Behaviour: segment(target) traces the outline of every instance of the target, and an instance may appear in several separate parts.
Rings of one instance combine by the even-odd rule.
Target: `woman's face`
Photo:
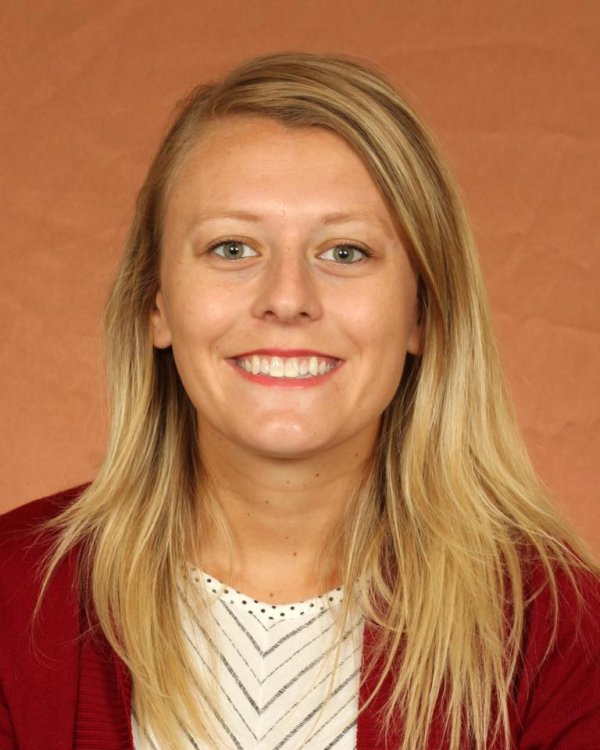
[[[289,128],[271,119],[242,116],[223,119],[208,126],[186,159],[169,196],[165,219],[160,289],[152,317],[154,346],[172,347],[179,374],[198,415],[200,446],[212,441],[254,454],[284,458],[305,457],[342,447],[363,452],[374,445],[381,414],[392,399],[401,378],[406,352],[419,353],[415,274],[386,204],[361,160],[340,136],[320,127]]]

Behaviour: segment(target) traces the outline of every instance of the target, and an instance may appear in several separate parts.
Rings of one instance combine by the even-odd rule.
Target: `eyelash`
[[[255,253],[252,247],[247,243],[243,241],[234,239],[226,239],[215,243],[208,247],[208,252],[217,255],[222,258],[226,260],[231,260],[233,261],[246,259],[248,257],[255,257],[255,255],[237,258],[226,258],[225,255],[222,255],[216,252],[217,249],[228,245],[236,245],[248,248]]]
[[[216,242],[208,247],[207,251],[216,255],[226,260],[235,261],[242,260],[259,255],[248,243],[240,240],[230,238]],[[363,247],[350,243],[341,243],[330,246],[316,257],[321,257],[326,253],[334,251],[340,248],[360,253],[361,257],[357,260],[351,261],[347,263],[326,259],[329,262],[337,263],[335,265],[352,265],[363,261],[371,256],[371,253]],[[238,258],[232,257],[228,258],[224,255],[216,252],[218,249],[228,245],[236,245],[248,248],[253,251],[254,255],[243,256]]]
[[[372,256],[366,249],[357,245],[350,243],[339,243],[328,248],[319,255],[320,258],[326,253],[340,249],[351,250],[351,251],[360,253],[362,257],[357,260],[346,263],[338,262],[337,265],[352,265],[356,263],[359,263]]]

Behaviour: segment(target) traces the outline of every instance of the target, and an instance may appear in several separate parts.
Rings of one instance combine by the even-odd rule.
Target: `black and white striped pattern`
[[[334,658],[331,648],[334,632],[334,614],[343,596],[340,588],[322,596],[292,605],[271,605],[251,599],[196,570],[191,570],[195,584],[207,587],[215,620],[214,632],[210,635],[204,630],[182,593],[185,632],[199,673],[218,686],[219,705],[212,715],[216,745],[223,750],[355,750],[357,705],[363,624],[357,620],[345,633],[338,656],[339,661],[331,682]],[[135,750],[160,750],[151,737],[142,735],[133,719]],[[187,746],[192,750],[205,750],[206,745],[194,737],[186,735]]]

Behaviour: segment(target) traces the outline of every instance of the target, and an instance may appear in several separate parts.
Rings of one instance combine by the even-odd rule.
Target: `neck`
[[[340,585],[338,561],[331,559],[328,573],[318,569],[318,561],[343,525],[345,511],[361,483],[370,464],[372,441],[345,445],[310,457],[286,459],[255,455],[222,441],[201,440],[201,461],[205,478],[202,488],[217,505],[225,520],[231,536],[231,548],[216,523],[201,517],[203,530],[199,564],[209,574],[254,598],[275,603],[299,601]]]

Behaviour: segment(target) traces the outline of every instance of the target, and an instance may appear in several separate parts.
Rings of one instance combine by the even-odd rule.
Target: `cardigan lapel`
[[[383,736],[382,723],[379,718],[392,689],[392,676],[388,674],[381,688],[369,704],[359,715],[357,725],[357,750],[395,750],[400,747],[401,737],[399,727],[395,726],[389,732],[387,738]],[[382,661],[376,663],[369,673],[367,669],[375,643],[376,635],[375,628],[367,623],[364,629],[361,671],[362,675],[359,693],[359,711],[374,692],[383,665]]]
[[[80,671],[74,750],[133,750],[133,742],[131,726],[131,678],[125,666],[112,650],[100,630],[96,628],[94,632],[85,635],[82,645]]]
[[[366,709],[359,716],[357,726],[357,750],[398,750],[401,745],[403,733],[402,720],[399,716],[390,728],[386,738],[382,730],[383,723],[381,719],[385,705],[393,689],[394,674],[388,674],[380,689]],[[384,665],[384,659],[380,659],[368,673],[367,668],[377,637],[375,627],[366,623],[364,631],[361,673],[367,677],[361,680],[359,695],[359,709],[364,705],[369,697],[373,694]],[[439,703],[434,713],[427,746],[424,750],[448,750],[448,739],[444,727],[442,707]]]

